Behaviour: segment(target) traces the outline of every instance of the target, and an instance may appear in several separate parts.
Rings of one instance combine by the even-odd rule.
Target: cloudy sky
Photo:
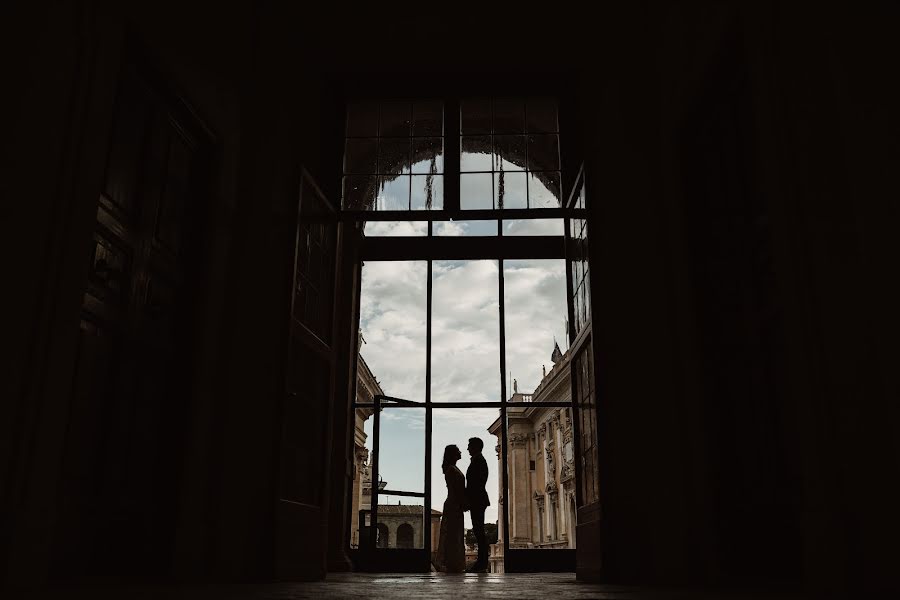
[[[436,403],[451,401],[482,402],[500,401],[499,301],[498,286],[498,261],[434,261],[433,266],[432,345],[432,400]],[[365,342],[360,351],[387,395],[421,402],[425,400],[427,262],[368,262],[363,267],[360,324]],[[520,260],[504,262],[506,318],[507,377],[516,378],[519,391],[530,393],[542,379],[542,364],[550,368],[554,337],[564,351],[567,345],[565,330],[566,305],[564,260]],[[492,501],[485,521],[497,521],[498,467],[495,449],[498,440],[486,430],[498,416],[498,409],[437,409],[433,410],[432,507],[440,511],[447,493],[440,465],[445,445],[455,443],[464,455],[458,466],[464,473],[470,461],[465,448],[469,437],[481,437],[490,472],[487,489]],[[380,474],[389,489],[424,492],[424,408],[385,408],[382,413]],[[496,235],[497,222],[459,222],[435,223],[434,235]],[[427,223],[368,223],[366,235],[427,235]],[[562,225],[556,221],[537,222],[505,221],[504,235],[549,233],[562,234]],[[421,498],[383,497],[382,503],[421,504]],[[365,425],[371,448],[371,417]],[[471,527],[467,513],[465,527]]]

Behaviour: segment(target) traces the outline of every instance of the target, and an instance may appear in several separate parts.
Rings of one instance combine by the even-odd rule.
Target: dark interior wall
[[[65,464],[80,304],[87,276],[87,251],[110,142],[109,135],[123,65],[140,61],[160,86],[186,102],[209,132],[211,152],[203,218],[194,235],[202,241],[198,254],[201,263],[191,297],[189,377],[179,382],[186,404],[176,417],[183,427],[183,440],[159,440],[160,444],[184,444],[177,486],[167,493],[176,499],[171,554],[152,565],[129,565],[131,576],[248,580],[273,576],[278,425],[276,417],[283,390],[285,333],[300,165],[322,180],[332,201],[340,178],[320,176],[324,169],[339,170],[341,104],[325,98],[317,75],[306,75],[296,25],[307,21],[294,14],[295,22],[247,4],[218,7],[142,2],[125,9],[100,2],[78,7],[50,2],[18,7],[5,23],[19,26],[3,39],[20,57],[10,62],[9,80],[17,86],[6,115],[4,198],[27,197],[4,223],[9,257],[33,249],[8,272],[20,293],[10,298],[16,325],[6,338],[10,347],[19,349],[15,360],[5,363],[3,417],[3,520],[4,580],[17,583],[46,581],[60,576],[51,565],[59,540],[60,468]]]
[[[896,223],[896,184],[889,175],[897,163],[896,118],[888,113],[897,87],[880,75],[898,54],[883,25],[897,15],[885,5],[850,12],[753,4],[648,9],[615,7],[597,27],[594,56],[607,56],[604,73],[582,64],[581,90],[588,189],[592,205],[591,255],[603,505],[601,574],[615,581],[795,581],[820,593],[857,585],[892,590],[897,585],[884,561],[897,557],[887,542],[897,534],[897,517],[887,506],[896,503],[896,386],[890,365],[896,352],[885,344],[896,329],[896,315],[886,302],[896,297],[896,283],[887,264],[900,254],[889,229]]]
[[[103,111],[91,111],[85,95],[84,55],[94,46],[84,40],[84,32],[93,28],[73,6],[56,6],[51,14],[44,13],[48,6],[16,6],[4,20],[4,75],[19,92],[6,97],[4,115],[7,135],[3,145],[3,199],[21,198],[3,221],[6,274],[19,291],[7,298],[12,324],[7,336],[9,360],[4,360],[2,418],[2,533],[4,558],[22,556],[32,559],[35,553],[45,552],[49,534],[47,493],[53,493],[53,476],[58,458],[59,445],[65,426],[63,380],[71,374],[71,365],[59,362],[73,342],[77,318],[78,287],[86,266],[65,259],[72,248],[83,249],[88,239],[82,236],[92,217],[77,210],[85,200],[92,177],[82,170],[98,170],[97,158],[80,160],[74,154],[90,127],[106,128]],[[33,508],[30,515],[22,515],[16,508],[26,503]],[[27,576],[42,576],[41,568],[26,570]],[[10,540],[22,538],[15,552],[11,551]],[[111,101],[111,90],[101,90],[99,95]],[[68,335],[55,334],[56,327],[65,326]],[[80,231],[69,230],[72,219]],[[60,45],[71,49],[60,54]]]
[[[167,91],[186,99],[212,134],[214,155],[205,197],[193,199],[206,205],[202,230],[195,233],[205,241],[196,258],[201,262],[189,332],[192,345],[191,377],[180,382],[192,401],[177,418],[185,424],[184,485],[170,491],[182,506],[181,521],[176,527],[180,559],[191,574],[201,573],[210,543],[210,502],[214,502],[210,456],[216,413],[212,408],[219,380],[216,348],[222,332],[224,284],[236,202],[240,131],[239,74],[244,67],[251,39],[243,9],[219,13],[214,35],[204,11],[156,3],[123,11],[97,2],[78,6],[49,2],[18,6],[15,18],[4,22],[17,27],[4,40],[10,42],[10,83],[19,92],[11,97],[18,103],[5,112],[8,134],[5,141],[4,198],[29,198],[15,205],[5,239],[14,247],[34,249],[9,272],[21,292],[12,299],[21,329],[10,332],[9,346],[18,349],[16,361],[7,363],[10,393],[4,395],[4,452],[3,519],[4,577],[20,582],[49,580],[60,504],[60,470],[66,459],[70,401],[76,359],[79,313],[86,282],[91,235],[109,147],[109,134],[123,64],[139,60],[157,75]]]
[[[249,227],[244,218],[247,203],[253,201],[245,182],[254,176],[246,147],[255,125],[247,110],[247,74],[252,72],[255,46],[255,11],[247,4],[233,4],[213,14],[202,8],[146,3],[120,16],[126,39],[121,60],[130,60],[130,53],[143,54],[162,81],[178,90],[208,127],[213,138],[209,200],[198,235],[204,237],[203,259],[206,265],[195,301],[195,342],[188,408],[182,418],[189,420],[184,435],[185,452],[178,493],[179,512],[168,573],[159,574],[194,579],[231,573],[233,578],[245,578],[243,553],[251,546],[248,519],[235,517],[233,504],[256,515],[246,505],[254,480],[242,469],[260,447],[249,420],[243,429],[236,423],[235,413],[257,398],[252,394],[228,394],[240,372],[231,369],[228,351],[238,323],[246,322],[233,305],[235,265],[240,263],[241,242]],[[244,476],[246,485],[235,484],[233,477]]]
[[[697,56],[686,56],[689,35],[679,27],[676,9],[668,15],[621,7],[596,24],[590,54],[599,59],[582,67],[579,91],[590,221],[592,321],[596,367],[601,513],[598,535],[602,554],[593,569],[578,566],[583,575],[622,582],[688,582],[713,569],[712,527],[706,518],[710,503],[704,449],[698,442],[700,409],[695,405],[696,385],[689,371],[697,356],[690,342],[689,303],[684,275],[680,206],[673,172],[675,156],[668,139],[693,92],[682,78],[672,82],[662,62],[676,63],[677,73],[689,73],[705,60],[709,45],[697,43]]]
[[[803,472],[804,557],[808,580],[844,588],[865,581],[869,587],[896,590],[898,584],[891,572],[897,553],[894,542],[900,529],[896,510],[898,498],[897,394],[896,345],[897,324],[896,303],[898,288],[896,278],[888,274],[900,253],[897,237],[890,231],[897,222],[897,184],[893,174],[898,163],[898,120],[887,107],[897,104],[898,85],[883,76],[898,57],[897,39],[887,33],[888,23],[897,23],[897,8],[883,3],[848,11],[830,7],[811,14],[796,8],[780,8],[768,32],[768,52],[779,58],[780,69],[766,83],[771,96],[760,112],[771,120],[772,155],[769,166],[778,182],[773,208],[778,210],[782,279],[788,312],[786,349],[789,354],[791,398],[798,425],[796,438]]]

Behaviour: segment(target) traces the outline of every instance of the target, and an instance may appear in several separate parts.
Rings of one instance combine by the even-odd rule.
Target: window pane
[[[491,148],[491,136],[466,136],[461,138],[460,172],[482,172],[491,171],[492,167]]]
[[[498,224],[497,220],[459,220],[455,221],[437,221],[433,222],[433,235],[446,237],[467,236],[494,236],[498,235]]]
[[[506,369],[514,381],[509,401],[546,402],[568,402],[571,396],[568,380],[567,336],[566,265],[564,260],[529,259],[504,261],[505,326],[506,332]]]
[[[564,235],[564,224],[562,219],[519,219],[515,220],[503,220],[503,236],[560,236]]]
[[[425,174],[430,174],[443,173],[443,138],[416,138],[412,140],[412,165],[411,169],[412,173]]]
[[[443,175],[412,175],[411,206],[412,210],[438,210],[443,208]]]
[[[496,200],[496,208],[501,209],[505,208],[510,209],[514,208],[519,209],[527,208],[526,173],[522,172],[516,172],[510,173],[504,172],[494,173],[494,197]]]
[[[460,175],[460,208],[464,210],[469,209],[493,209],[492,190],[493,186],[491,173],[480,173],[478,174],[464,174]]]
[[[529,208],[557,208],[561,207],[560,176],[559,172],[540,172],[538,173],[528,173],[528,180]]]
[[[427,100],[414,103],[404,101],[359,103],[348,106],[348,137],[345,141],[344,175],[382,175],[377,180],[365,179],[345,179],[342,208],[356,210],[388,210],[433,209],[443,207],[443,180],[435,177],[443,174],[443,105],[442,101]],[[405,177],[411,174],[426,176],[421,179]]]
[[[410,178],[406,176],[391,177],[379,177],[379,187],[376,202],[376,210],[409,210],[410,186]]]
[[[500,509],[499,497],[501,476],[499,470],[498,454],[500,430],[499,409],[477,408],[456,409],[452,408],[435,408],[432,412],[432,508],[442,512],[447,495],[447,486],[442,467],[442,462],[445,450],[448,445],[456,445],[463,457],[455,464],[464,476],[472,459],[467,449],[469,438],[479,438],[483,444],[482,454],[488,466],[488,479],[485,487],[490,504],[485,511],[486,534],[491,537],[490,530],[497,525]],[[471,529],[470,512],[464,512],[465,529]]]
[[[401,408],[385,406],[380,413],[380,428],[378,444],[378,489],[408,492],[424,492],[425,458],[425,408]],[[378,515],[377,522],[378,548],[424,548],[424,498],[394,495],[380,492],[378,496]]]
[[[559,159],[559,141],[557,135],[530,135],[528,138],[528,169],[534,171],[558,171],[560,162]]]
[[[410,172],[409,163],[410,141],[408,138],[400,138],[396,139],[381,139],[379,143],[378,170],[379,174],[402,174]]]
[[[373,176],[350,176],[343,179],[343,198],[342,202],[343,206],[346,210],[373,210],[375,205],[376,192],[377,188],[377,178]]]
[[[491,260],[475,261],[434,261],[433,268],[432,356],[432,400],[436,402],[458,401],[500,401],[498,262]]]
[[[378,382],[381,392],[389,396],[419,401],[423,401],[425,397],[427,275],[427,261],[366,261],[362,266],[360,308],[360,356]]]
[[[407,492],[424,492],[425,454],[425,407],[399,407],[384,403],[379,416],[380,426],[378,445],[378,473],[382,489]],[[415,497],[384,495],[379,494],[379,505],[388,504],[422,504],[423,499]]]
[[[494,138],[494,170],[513,171],[524,171],[526,167],[526,140],[525,136],[513,135],[496,135]]]

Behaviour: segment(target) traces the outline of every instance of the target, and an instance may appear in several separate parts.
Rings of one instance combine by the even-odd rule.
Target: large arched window
[[[422,563],[438,549],[440,520],[434,517],[448,495],[440,463],[447,444],[465,448],[469,439],[481,439],[488,468],[486,523],[495,524],[503,537],[491,550],[496,562],[534,560],[522,552],[533,546],[562,548],[568,522],[565,502],[560,498],[551,505],[532,503],[531,463],[544,460],[537,444],[538,427],[554,415],[555,467],[546,483],[562,486],[560,472],[574,478],[576,447],[562,451],[563,439],[576,439],[573,408],[569,346],[587,320],[573,315],[572,292],[580,285],[586,299],[585,268],[574,268],[571,224],[581,235],[585,208],[563,200],[583,177],[572,173],[564,191],[556,101],[538,97],[462,99],[453,94],[428,100],[363,99],[348,104],[340,220],[360,233],[357,258],[359,266],[358,376],[378,382],[376,392],[354,402],[357,426],[355,441],[364,442],[371,457],[371,499],[372,521],[388,520],[392,540],[377,547],[407,550],[381,553],[377,560],[412,561],[410,549],[422,549]],[[574,566],[574,555],[554,557],[554,564]],[[508,511],[524,502],[525,510]],[[469,462],[464,450],[462,468]]]
[[[454,213],[460,210],[560,209],[562,198],[557,107],[553,98],[530,98],[481,98],[450,102],[440,99],[411,101],[351,102],[348,106],[343,174],[342,210],[349,213],[394,212],[403,220],[417,212]]]

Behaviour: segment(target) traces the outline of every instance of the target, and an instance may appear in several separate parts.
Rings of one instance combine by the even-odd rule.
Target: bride
[[[465,556],[463,512],[465,508],[465,478],[461,471],[456,467],[456,463],[461,457],[461,453],[457,445],[447,445],[443,456],[442,467],[447,487],[447,498],[444,503],[440,529],[439,543],[435,561],[436,568],[441,571],[448,572],[463,572],[465,568]]]

